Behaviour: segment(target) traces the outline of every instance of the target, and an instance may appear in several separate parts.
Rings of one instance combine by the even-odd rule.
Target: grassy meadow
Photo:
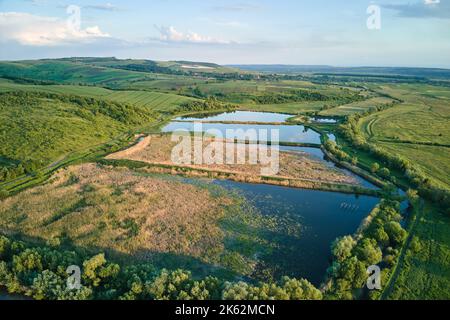
[[[448,189],[450,186],[449,164],[450,148],[450,128],[448,124],[450,120],[450,100],[445,96],[450,94],[450,88],[427,86],[418,88],[414,85],[389,85],[378,88],[385,92],[405,102],[392,108],[371,115],[360,121],[360,130],[371,143],[382,147],[395,154],[397,153],[412,161],[429,175],[433,179]],[[429,92],[436,92],[431,97]]]
[[[398,267],[400,271],[394,282],[392,289],[387,292],[385,298],[393,300],[446,300],[450,299],[450,293],[448,289],[450,285],[450,218],[431,205],[427,204],[418,214],[412,240],[407,248],[404,259],[400,263]]]
[[[57,94],[66,94],[75,95],[83,97],[91,97],[120,103],[124,103],[147,109],[151,112],[172,112],[182,103],[195,100],[195,99],[174,94],[146,91],[132,91],[122,90],[116,91],[100,87],[92,86],[66,85],[36,85],[18,84],[6,79],[0,79],[0,92],[12,92],[16,91],[33,92],[45,92]]]
[[[364,113],[368,111],[377,105],[390,103],[394,100],[384,97],[373,97],[363,101],[353,102],[353,103],[336,106],[336,107],[321,111],[319,113],[320,116],[324,116],[341,117],[351,115],[357,113]]]

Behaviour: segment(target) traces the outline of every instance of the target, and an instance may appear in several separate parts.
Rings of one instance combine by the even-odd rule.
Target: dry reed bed
[[[242,145],[236,145],[246,149],[245,156],[246,164],[215,164],[211,165],[205,164],[200,165],[194,164],[181,165],[173,163],[171,159],[172,150],[177,143],[171,141],[171,135],[152,135],[144,138],[138,143],[127,149],[108,156],[107,159],[112,160],[130,160],[144,162],[149,164],[167,166],[172,166],[177,169],[171,173],[178,174],[178,167],[185,167],[191,169],[198,169],[216,173],[216,179],[226,175],[230,178],[235,177],[234,180],[252,182],[264,182],[264,178],[261,174],[261,168],[267,166],[260,163],[254,164],[249,164],[249,146]],[[357,185],[358,183],[356,179],[337,169],[331,168],[324,163],[311,157],[307,153],[297,152],[280,152],[279,161],[280,165],[280,169],[277,175],[271,177],[294,181],[291,183],[301,183],[311,185],[316,181],[328,183]],[[204,149],[215,140],[206,138],[203,142]],[[269,179],[274,182],[277,179]],[[225,146],[231,143],[224,143]],[[164,173],[168,173],[166,169]]]
[[[46,240],[57,238],[67,238],[77,246],[92,248],[100,248],[121,254],[130,254],[139,259],[151,260],[160,253],[188,256],[208,262],[217,262],[224,248],[224,233],[219,226],[219,221],[224,215],[224,206],[232,204],[234,200],[226,196],[213,197],[207,189],[166,179],[141,176],[130,170],[105,167],[93,164],[84,164],[59,171],[47,184],[23,192],[0,202],[0,230],[19,233]]]

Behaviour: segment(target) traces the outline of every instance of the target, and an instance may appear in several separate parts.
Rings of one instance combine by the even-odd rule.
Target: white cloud
[[[23,45],[38,46],[51,46],[83,42],[90,42],[100,38],[109,38],[109,34],[102,32],[98,26],[87,27],[84,29],[76,29],[69,27],[65,20],[53,17],[41,16],[33,15],[28,13],[14,12],[0,12],[0,41],[15,41]]]
[[[193,43],[216,44],[227,44],[232,42],[224,40],[214,38],[207,36],[203,36],[197,33],[189,31],[190,32],[185,33],[178,31],[172,26],[167,27],[165,26],[154,26],[160,33],[160,40],[168,42],[184,42]]]

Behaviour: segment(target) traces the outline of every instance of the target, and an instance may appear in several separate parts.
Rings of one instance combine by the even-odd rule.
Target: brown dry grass
[[[325,182],[352,184],[359,184],[354,178],[336,169],[331,168],[321,161],[311,158],[307,153],[295,152],[280,152],[280,169],[276,177],[291,179],[302,179]],[[153,135],[147,137],[132,147],[120,152],[111,155],[106,158],[111,159],[125,159],[144,162],[152,164],[175,165],[171,159],[172,150],[177,143],[171,141],[170,135]],[[249,155],[249,149],[247,145],[245,154],[246,164],[218,164],[210,165],[206,164],[198,165],[196,164],[184,165],[190,168],[232,173],[256,178],[261,175],[261,168],[263,167],[260,163],[253,165],[248,163]],[[204,147],[208,146],[214,139],[204,140]],[[243,144],[239,146],[245,147]]]
[[[84,164],[58,172],[47,184],[23,192],[0,203],[0,230],[25,234],[31,237],[50,239],[57,237],[68,238],[76,245],[81,247],[106,249],[123,254],[131,254],[140,259],[151,260],[158,253],[181,255],[200,259],[206,262],[216,262],[224,247],[223,242],[224,234],[218,222],[224,215],[224,205],[232,203],[232,199],[225,196],[212,197],[208,190],[192,185],[166,179],[139,175],[127,169],[115,169],[89,164]]]

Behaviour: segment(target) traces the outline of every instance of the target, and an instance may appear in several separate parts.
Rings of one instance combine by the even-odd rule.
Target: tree
[[[323,299],[321,291],[314,287],[311,283],[304,279],[292,279],[288,277],[284,277],[280,284],[274,283],[263,283],[258,286],[253,286],[245,282],[231,283],[226,283],[223,292],[222,298],[225,300],[319,300]]]
[[[5,260],[9,257],[11,246],[11,242],[7,237],[1,236],[0,237],[0,260]]]
[[[92,286],[96,287],[100,286],[101,282],[109,278],[114,278],[120,272],[120,268],[117,264],[113,264],[107,263],[104,253],[95,256],[88,260],[83,263],[83,277],[88,283],[92,284]]]
[[[411,202],[409,203],[416,204],[419,199],[418,191],[417,190],[409,189],[406,194],[408,199]]]
[[[364,238],[361,242],[355,249],[356,255],[360,261],[364,262],[365,263],[369,266],[371,265],[375,265],[382,261],[382,252],[380,248],[378,246],[376,240],[368,238]]]
[[[308,281],[304,279],[292,279],[288,277],[284,277],[282,280],[282,287],[289,297],[290,300],[322,300],[323,296],[321,291],[316,288]]]
[[[378,243],[384,247],[388,245],[389,243],[389,236],[385,231],[383,227],[384,226],[379,226],[374,230],[373,235],[374,239],[376,239]]]
[[[151,298],[158,300],[205,300],[209,298],[209,292],[205,282],[202,283],[194,281],[190,272],[182,270],[170,271],[166,270],[162,270],[159,276],[155,278],[155,280],[147,286],[146,290],[150,293]]]
[[[385,227],[385,229],[388,235],[391,242],[394,246],[398,246],[402,244],[405,240],[407,236],[407,232],[403,229],[399,223],[395,221],[390,221],[392,222],[387,223]]]
[[[9,192],[7,190],[1,189],[0,190],[0,200],[6,199],[9,195]]]
[[[373,173],[377,173],[380,168],[380,165],[377,163],[373,163],[371,167],[371,172]]]
[[[225,288],[222,295],[222,299],[225,300],[248,300],[249,298],[249,284],[246,283],[241,281],[242,282],[232,283],[226,283]]]
[[[17,255],[13,255],[13,270],[18,273],[23,273],[29,271],[36,271],[41,272],[43,269],[42,258],[39,252],[35,249],[26,249],[26,250]]]
[[[59,291],[62,291],[63,281],[58,275],[53,272],[48,270],[45,270],[35,278],[31,287],[33,298],[37,300],[56,300],[60,297]]]
[[[332,247],[332,253],[338,262],[342,262],[346,259],[351,256],[352,251],[355,246],[357,242],[350,236],[346,236],[337,239],[333,242]]]
[[[390,177],[390,170],[387,168],[383,168],[379,170],[378,170],[377,174],[381,177],[387,179],[391,178]]]
[[[414,236],[411,241],[410,246],[410,250],[411,248],[412,252],[417,253],[422,249],[422,246],[418,237],[416,236]]]
[[[340,273],[341,278],[346,280],[350,283],[352,288],[362,288],[367,279],[367,272],[366,274],[367,269],[363,261],[359,261],[357,257],[353,256],[345,261],[341,266]]]

